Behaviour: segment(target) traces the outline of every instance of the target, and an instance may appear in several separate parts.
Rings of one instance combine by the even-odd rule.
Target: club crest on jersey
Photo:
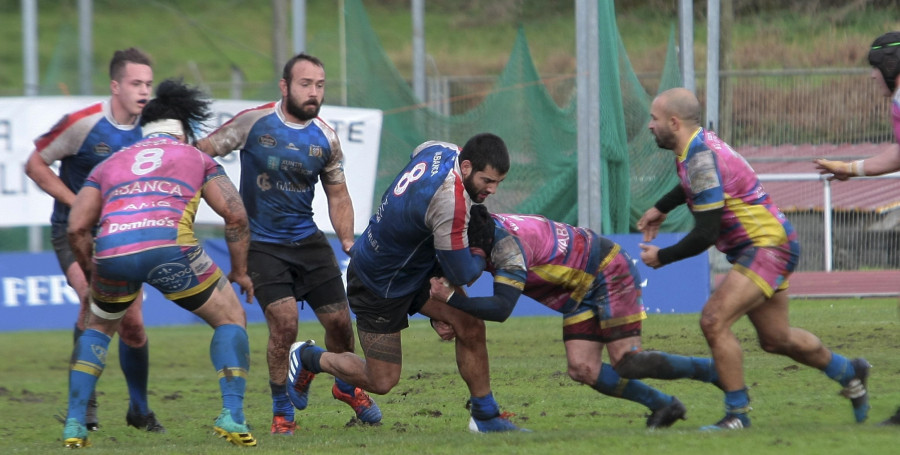
[[[111,147],[107,144],[106,144],[102,142],[97,144],[96,144],[93,149],[95,154],[100,155],[109,155],[112,151]]]
[[[309,156],[315,157],[319,158],[322,157],[322,147],[317,145],[310,145],[309,150]]]
[[[262,146],[266,148],[274,148],[277,144],[277,140],[272,136],[268,134],[264,134],[258,138],[257,142]]]

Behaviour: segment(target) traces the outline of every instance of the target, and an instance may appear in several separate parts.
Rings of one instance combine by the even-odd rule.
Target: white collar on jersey
[[[181,136],[184,137],[185,135],[181,121],[174,119],[161,119],[156,121],[145,124],[142,128],[142,133],[144,137],[149,137],[154,135],[163,134],[169,135],[175,137]]]

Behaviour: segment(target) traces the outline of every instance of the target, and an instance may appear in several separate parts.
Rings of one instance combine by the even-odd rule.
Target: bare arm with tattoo
[[[214,211],[222,217],[225,223],[225,237],[231,260],[231,271],[228,275],[229,280],[238,284],[245,295],[247,303],[253,302],[253,284],[247,272],[247,258],[250,236],[248,218],[239,194],[232,182],[225,175],[214,178],[203,187],[202,196]]]

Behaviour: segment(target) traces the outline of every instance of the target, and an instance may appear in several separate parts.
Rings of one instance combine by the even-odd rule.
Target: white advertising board
[[[24,174],[24,165],[34,148],[33,141],[52,127],[64,115],[102,100],[106,97],[0,97],[0,214],[0,227],[36,225],[48,225],[52,209],[52,198],[44,192]],[[341,107],[325,105],[319,115],[337,131],[343,148],[345,170],[349,192],[353,201],[355,217],[354,230],[358,235],[364,230],[371,214],[382,122],[381,110]],[[244,109],[255,107],[268,101],[220,100],[212,103],[214,115],[208,126],[216,128]],[[319,183],[313,205],[315,222],[325,233],[333,233],[327,209],[327,200]],[[218,159],[237,186],[240,178],[239,151]],[[197,223],[222,224],[221,219],[203,203],[197,215]]]

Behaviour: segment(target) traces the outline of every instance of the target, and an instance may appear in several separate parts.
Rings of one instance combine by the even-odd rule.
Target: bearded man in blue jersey
[[[458,369],[470,391],[471,415],[468,428],[474,432],[495,432],[520,430],[499,409],[491,390],[484,321],[430,297],[430,277],[443,275],[455,287],[472,282],[482,274],[485,264],[484,252],[469,247],[467,236],[468,213],[472,203],[481,203],[495,191],[510,169],[509,153],[502,139],[490,133],[482,133],[470,138],[462,148],[454,144],[432,141],[423,143],[414,150],[410,161],[383,195],[379,206],[358,242],[354,245],[347,275],[350,306],[356,315],[359,339],[366,356],[365,360],[355,355],[327,352],[309,342],[295,344],[291,350],[289,375],[292,399],[301,402],[309,387],[307,377],[324,370],[375,394],[386,394],[398,383],[402,367],[401,331],[408,327],[408,316],[418,313],[451,325],[456,332],[456,356]]]

